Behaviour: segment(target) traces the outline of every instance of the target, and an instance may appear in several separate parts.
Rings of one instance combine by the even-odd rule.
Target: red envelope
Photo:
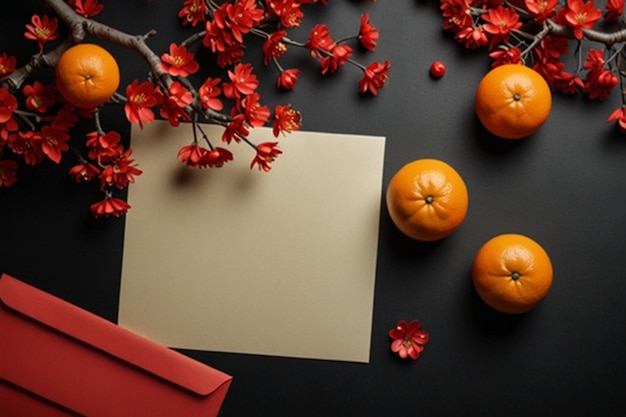
[[[232,377],[168,348],[116,325],[102,318],[22,282],[4,273],[0,278],[0,417],[46,417],[69,416],[110,417],[213,417],[217,416],[230,385]]]

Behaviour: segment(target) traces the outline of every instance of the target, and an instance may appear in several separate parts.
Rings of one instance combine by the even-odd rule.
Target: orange
[[[550,88],[542,76],[531,68],[520,64],[507,64],[496,67],[487,73],[478,85],[475,96],[475,107],[477,116],[485,128],[496,136],[506,139],[519,139],[530,135],[538,130],[546,121],[550,113],[552,100]]]
[[[105,49],[95,44],[83,43],[71,47],[64,52],[59,59],[56,66],[56,83],[58,91],[65,100],[77,107],[90,108],[102,105],[111,98],[118,88],[120,81],[119,67],[114,57]]]
[[[501,312],[514,314],[527,312],[535,308],[546,296],[551,288],[553,277],[553,270],[551,261],[545,250],[537,243],[528,237],[518,234],[502,234],[491,239],[479,250],[473,262],[472,269],[472,278],[474,286],[479,295],[486,304]]]
[[[466,215],[468,207],[468,193],[466,185],[462,178],[455,169],[445,162],[435,159],[419,159],[407,164],[397,171],[388,184],[386,195],[386,202],[388,211],[393,222],[403,233],[412,238],[421,241],[433,241],[441,239],[451,234],[461,225]]]

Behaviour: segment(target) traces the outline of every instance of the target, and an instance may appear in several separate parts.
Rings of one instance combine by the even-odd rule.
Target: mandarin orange
[[[118,88],[120,81],[119,67],[114,57],[105,49],[95,44],[83,43],[71,47],[62,54],[56,65],[56,83],[58,91],[65,100],[77,107],[84,108],[90,108],[102,105],[112,97]]]
[[[488,305],[498,311],[511,314],[525,313],[535,308],[547,295],[551,287],[553,279],[553,268],[550,258],[547,253],[537,242],[526,236],[519,234],[503,234],[494,237],[484,244],[478,252],[472,264],[472,278],[475,289],[483,301]]]
[[[485,128],[494,135],[506,139],[520,139],[528,136],[537,131],[546,121],[550,113],[552,100],[550,88],[542,76],[531,68],[520,64],[506,64],[494,68],[485,75],[478,85],[475,95],[475,108],[477,116]]]
[[[386,202],[389,215],[396,226],[405,234],[414,239],[422,241],[433,241],[441,239],[451,234],[461,225],[465,218],[468,208],[468,192],[465,182],[456,170],[448,164],[440,160],[434,159],[419,159],[407,164],[397,171],[388,184],[386,195]]]

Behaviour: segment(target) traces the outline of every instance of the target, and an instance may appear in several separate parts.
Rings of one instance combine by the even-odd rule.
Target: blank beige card
[[[270,128],[253,129],[250,136],[252,142],[278,141],[283,154],[276,159],[268,173],[249,167],[256,152],[244,143],[223,144],[220,140],[222,128],[214,125],[201,125],[214,144],[232,150],[235,159],[221,168],[189,169],[177,160],[177,150],[193,141],[192,124],[183,124],[174,129],[166,121],[155,121],[140,129],[134,124],[131,133],[133,156],[143,173],[129,189],[128,201],[133,208],[127,213],[119,310],[119,325],[173,348],[369,363],[385,139],[381,137],[307,132],[296,132],[274,139]]]

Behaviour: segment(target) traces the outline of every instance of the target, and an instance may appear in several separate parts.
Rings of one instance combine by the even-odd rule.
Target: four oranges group
[[[392,221],[403,234],[420,241],[435,241],[447,237],[460,227],[468,211],[468,193],[466,185],[460,174],[447,163],[436,159],[418,159],[405,165],[397,171],[388,184],[385,197],[388,212]],[[514,314],[527,312],[535,308],[547,295],[552,285],[553,273],[551,260],[546,251],[536,242],[523,234],[501,234],[491,239],[478,250],[472,265],[472,281],[479,296],[488,305],[499,312]],[[545,122],[550,112],[551,94],[546,82],[537,72],[525,66],[512,64],[497,67],[489,72],[481,81],[476,92],[475,101],[477,116],[488,131],[502,139],[521,139],[537,131]]]

